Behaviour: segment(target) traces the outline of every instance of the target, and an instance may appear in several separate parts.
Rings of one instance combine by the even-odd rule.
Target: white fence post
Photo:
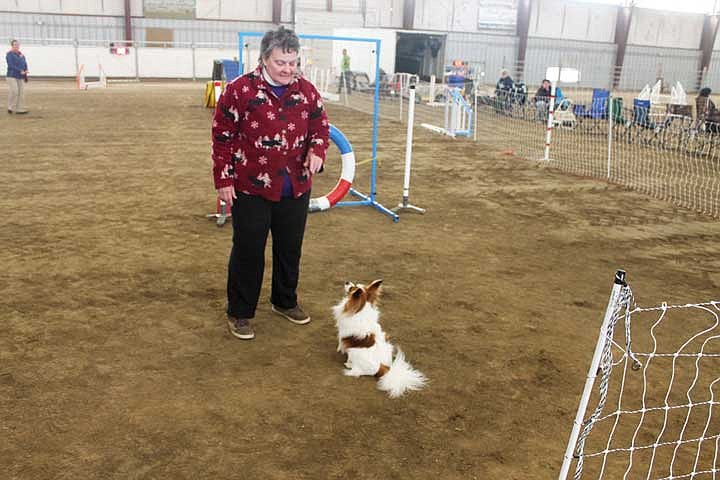
[[[627,285],[625,279],[625,271],[619,269],[615,275],[614,283],[603,321],[601,327],[596,347],[587,376],[585,385],[577,412],[559,476],[559,480],[566,480],[574,455],[575,448],[584,419],[585,412],[590,398],[595,379],[598,375],[598,369],[601,359],[604,347],[607,341],[612,341],[612,338],[607,338],[607,329],[613,317],[617,305],[621,298],[621,291]]]

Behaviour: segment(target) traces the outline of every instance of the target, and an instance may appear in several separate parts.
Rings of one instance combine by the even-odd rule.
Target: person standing
[[[298,304],[297,293],[300,259],[313,175],[323,168],[329,140],[329,124],[320,94],[313,85],[296,72],[300,47],[298,36],[291,30],[281,27],[265,34],[261,41],[259,64],[255,70],[229,83],[218,101],[212,122],[212,151],[214,184],[220,199],[231,206],[233,230],[232,247],[229,260],[227,287],[227,322],[231,335],[248,341],[256,336],[250,322],[256,311],[264,273],[264,255],[268,232],[272,233],[272,283],[270,300],[273,312],[296,324],[307,324],[311,319]]]
[[[26,114],[28,112],[25,106],[24,83],[28,81],[28,66],[24,55],[20,52],[18,40],[13,39],[11,42],[11,48],[6,55],[7,70],[6,79],[9,91],[8,96],[8,114]]]
[[[348,54],[346,49],[342,49],[341,68],[341,75],[337,93],[340,94],[343,84],[345,87],[346,91],[349,96],[352,90],[351,87],[351,76],[350,57]]]

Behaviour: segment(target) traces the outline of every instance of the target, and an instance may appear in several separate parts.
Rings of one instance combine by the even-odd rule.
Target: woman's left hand
[[[323,159],[316,155],[311,151],[309,151],[304,164],[303,165],[308,168],[311,174],[318,173],[321,169],[323,165]]]

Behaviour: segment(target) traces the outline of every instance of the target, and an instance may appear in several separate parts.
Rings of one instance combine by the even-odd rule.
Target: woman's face
[[[298,52],[285,52],[280,48],[274,48],[268,58],[263,59],[263,63],[266,69],[268,74],[273,81],[281,85],[288,85],[293,79],[297,68]]]

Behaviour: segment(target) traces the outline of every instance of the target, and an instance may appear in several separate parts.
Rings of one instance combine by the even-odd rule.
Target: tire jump
[[[309,212],[315,212],[327,210],[332,207],[338,202],[347,194],[351,187],[355,172],[355,156],[352,147],[343,133],[338,129],[334,125],[330,124],[330,139],[340,150],[342,162],[342,169],[339,181],[331,191],[325,195],[321,197],[311,199],[309,205]]]

